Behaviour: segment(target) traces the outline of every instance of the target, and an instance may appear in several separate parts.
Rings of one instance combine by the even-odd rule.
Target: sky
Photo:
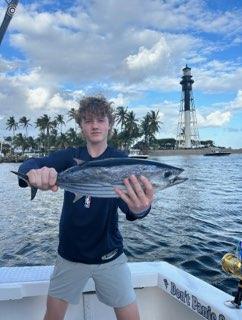
[[[57,114],[66,115],[69,109],[78,106],[78,101],[83,95],[102,94],[114,103],[114,107],[123,106],[134,112],[139,120],[150,110],[159,110],[161,125],[157,138],[176,138],[181,96],[181,82],[182,70],[187,64],[191,69],[194,81],[193,93],[200,140],[213,140],[216,145],[237,148],[242,148],[242,0],[100,0],[54,1],[50,0],[34,1],[20,1],[16,11],[0,48],[0,138],[10,134],[6,129],[6,120],[13,115],[16,120],[25,115],[34,122],[45,113],[53,117]],[[6,7],[6,1],[0,0],[0,18],[2,22]]]

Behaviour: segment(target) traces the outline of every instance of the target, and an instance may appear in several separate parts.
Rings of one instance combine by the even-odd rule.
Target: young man
[[[78,304],[82,291],[88,279],[92,277],[95,283],[96,293],[100,301],[114,308],[115,313],[118,320],[140,320],[134,291],[132,286],[130,272],[127,265],[127,259],[123,252],[122,237],[118,229],[118,207],[126,214],[126,218],[131,221],[146,216],[150,210],[153,194],[153,188],[149,180],[144,177],[130,176],[124,182],[127,188],[126,193],[116,187],[116,192],[119,197],[114,199],[107,199],[84,197],[73,203],[74,194],[65,191],[62,212],[60,221],[58,255],[53,273],[51,277],[47,301],[47,308],[44,320],[63,320],[69,303]],[[81,100],[76,119],[86,140],[86,147],[70,148],[58,151],[47,157],[26,160],[19,168],[19,172],[27,174],[29,180],[29,184],[43,190],[57,191],[56,180],[58,173],[76,164],[74,159],[76,158],[87,161],[112,157],[125,157],[124,153],[108,146],[107,140],[112,128],[114,120],[111,104],[103,97],[86,97]],[[25,187],[27,183],[20,181],[20,186]]]

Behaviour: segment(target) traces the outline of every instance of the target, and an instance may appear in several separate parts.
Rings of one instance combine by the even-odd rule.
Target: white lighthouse
[[[196,148],[200,146],[199,135],[197,125],[196,115],[194,101],[192,91],[192,85],[194,81],[191,74],[191,68],[187,66],[183,69],[183,73],[182,80],[179,82],[182,86],[182,99],[181,97],[179,116],[177,131],[176,146],[177,149],[184,148],[182,149]]]

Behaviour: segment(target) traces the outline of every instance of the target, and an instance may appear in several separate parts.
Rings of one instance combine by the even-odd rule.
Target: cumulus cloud
[[[121,106],[126,107],[129,103],[129,99],[126,97],[121,93],[120,93],[115,97],[113,97],[109,100],[113,102],[114,109],[115,108]]]
[[[234,98],[234,102],[233,100],[230,105],[230,109],[234,110],[238,109],[242,109],[242,90],[239,90],[235,99]]]
[[[196,28],[197,28],[203,31],[213,33],[218,33],[222,34],[227,33],[231,35],[238,34],[242,31],[241,22],[242,12],[241,8],[240,10],[227,11],[222,13],[223,12],[207,12],[207,14],[203,13],[201,17],[196,22]]]
[[[221,127],[225,124],[229,123],[229,122],[231,118],[231,112],[227,111],[223,112],[219,111],[215,111],[205,116],[204,116],[200,114],[197,115],[198,125],[200,127]]]
[[[128,25],[133,23],[136,25],[147,25],[156,30],[179,32],[192,28],[193,30],[211,32],[220,34],[230,32],[239,32],[241,26],[240,22],[241,14],[241,10],[232,9],[225,12],[218,11],[209,11],[204,1],[196,0],[176,0],[164,1],[156,0],[152,1],[148,0],[116,1],[108,2],[104,0],[100,0],[88,5],[88,8],[91,16],[95,17],[96,21],[104,27],[109,28],[111,24],[114,30],[118,31]],[[142,7],[142,14],[137,14],[140,10]]]
[[[69,81],[81,84],[92,81],[104,81],[141,82],[151,77],[173,76],[188,61],[193,63],[206,62],[206,57],[202,53],[209,44],[195,36],[185,34],[188,28],[201,29],[205,25],[210,25],[210,20],[220,26],[218,32],[221,32],[223,21],[225,26],[229,25],[227,19],[221,20],[219,15],[215,13],[208,14],[204,5],[198,1],[172,1],[166,2],[143,0],[135,0],[126,4],[118,1],[110,2],[101,0],[81,6],[71,7],[66,11],[59,9],[53,12],[42,11],[36,6],[19,6],[18,13],[13,21],[12,26],[13,33],[11,37],[11,44],[26,54],[35,65],[41,66],[44,74],[56,81]],[[233,17],[237,18],[238,12],[230,12],[230,27],[235,23]],[[146,14],[138,14],[140,7]]]
[[[139,47],[139,52],[135,55],[129,55],[125,60],[129,69],[139,69],[150,68],[150,67],[154,68],[158,64],[160,60],[168,60],[170,55],[168,46],[165,40],[166,39],[160,39],[159,42],[154,45],[151,49],[147,49],[143,47]]]
[[[59,110],[62,109],[66,110],[71,108],[74,107],[75,107],[75,102],[74,104],[73,98],[66,98],[62,96],[60,92],[58,92],[54,94],[49,101],[48,106],[49,104],[50,109],[55,109]]]
[[[31,109],[39,108],[43,108],[48,100],[49,96],[49,93],[47,88],[39,87],[40,88],[32,89],[27,89],[27,102]]]
[[[213,60],[208,62],[202,66],[198,68],[193,68],[192,73],[195,80],[194,87],[202,91],[210,93],[214,92],[231,91],[236,91],[241,89],[242,77],[242,67],[238,62],[224,61]]]
[[[0,57],[0,67],[1,73],[12,72],[16,70],[20,65],[21,63],[18,59],[14,60],[5,59],[1,54]]]
[[[61,89],[56,85],[48,83],[48,86],[45,80],[41,76],[41,69],[35,68],[20,74],[15,75],[7,74],[2,74],[0,77],[0,115],[4,117],[12,115],[17,116],[15,117],[26,115],[26,116],[33,115],[34,118],[45,112],[51,114],[55,112],[64,112],[71,108],[76,106],[77,101],[79,97],[85,93],[81,90],[69,90]]]
[[[46,112],[51,113],[62,112],[76,104],[77,100],[85,93],[105,92],[116,105],[132,106],[133,102],[140,100],[150,91],[160,94],[160,101],[164,101],[163,94],[170,92],[171,95],[181,90],[180,81],[182,70],[186,63],[191,66],[194,80],[194,89],[207,93],[222,92],[238,92],[237,97],[229,103],[223,105],[223,109],[218,112],[215,105],[211,106],[211,111],[199,116],[199,125],[220,127],[228,123],[234,111],[241,108],[241,98],[242,68],[240,60],[226,61],[210,58],[214,52],[221,52],[226,48],[241,44],[241,10],[229,10],[222,12],[209,10],[204,1],[194,0],[177,0],[165,1],[155,0],[111,1],[99,0],[90,2],[82,1],[75,2],[75,6],[64,7],[64,3],[47,1],[26,5],[19,4],[17,12],[10,26],[10,43],[26,60],[0,58],[0,67],[2,72],[0,80],[0,91],[1,115],[13,113],[22,115],[30,113],[34,115]],[[159,105],[164,123],[161,132],[176,133],[178,107],[173,96],[174,102],[164,102]],[[157,106],[150,102],[148,107],[141,103],[136,109],[140,114]],[[211,33],[214,41],[210,41],[202,32]],[[48,12],[47,8],[53,8]]]

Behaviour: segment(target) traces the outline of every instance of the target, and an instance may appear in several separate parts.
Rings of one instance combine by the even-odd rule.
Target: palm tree
[[[121,124],[121,132],[123,128],[127,119],[128,114],[127,110],[127,106],[125,109],[123,106],[118,106],[120,107],[117,107],[115,114],[116,118],[116,122],[117,124]]]
[[[68,145],[71,146],[81,146],[85,144],[85,140],[84,139],[80,133],[79,131],[77,134],[76,130],[73,129],[75,128],[71,128],[66,132],[66,136],[68,141]]]
[[[46,130],[46,134],[48,138],[49,137],[50,131],[50,130],[53,126],[53,122],[51,122],[51,118],[46,114],[44,114],[41,119],[42,119],[42,122],[44,130]]]
[[[138,136],[139,138],[139,133],[138,120],[137,120],[134,112],[133,111],[129,111],[128,113],[127,111],[126,118],[124,124],[124,129],[121,133],[120,137],[123,139],[124,139],[124,147],[125,149],[129,149],[133,142]]]
[[[4,156],[5,156],[11,152],[11,150],[10,143],[9,145],[6,141],[5,143],[6,140],[6,138],[3,143],[2,141],[1,151]]]
[[[78,136],[75,130],[73,129],[75,128],[70,128],[66,133],[67,138],[68,140],[68,144],[71,146],[77,146],[78,144]]]
[[[56,122],[55,121],[51,121],[51,118],[46,114],[44,114],[44,115],[36,120],[36,127],[39,127],[40,129],[40,133],[42,134],[42,138],[44,138],[43,144],[44,152],[46,153],[50,146],[49,143],[50,132],[51,128],[53,128],[56,124]]]
[[[24,152],[28,147],[28,143],[26,137],[23,136],[22,133],[18,133],[15,137],[14,135],[13,142],[14,146],[18,148],[19,146],[22,150],[22,153],[24,153]]]
[[[27,130],[29,126],[32,126],[32,124],[30,124],[30,119],[26,119],[28,118],[25,116],[24,116],[20,118],[19,122],[20,126],[23,126],[21,127],[25,128],[26,132],[26,137],[28,136],[28,132]]]
[[[57,127],[60,125],[60,133],[62,133],[62,127],[65,123],[64,118],[64,116],[60,114],[56,115],[55,119]]]
[[[46,137],[45,133],[41,130],[38,136],[35,140],[38,147],[38,150],[43,154],[45,154],[46,150]]]
[[[75,120],[76,115],[76,111],[75,108],[71,108],[68,112],[67,115],[68,113],[69,120],[67,121],[74,120]]]
[[[62,148],[66,148],[68,145],[68,139],[66,135],[62,133],[57,137],[56,146]]]
[[[39,118],[38,117],[35,123],[36,128],[39,128],[40,132],[43,133],[44,133],[45,127],[44,128],[44,123],[42,117]]]
[[[68,121],[74,120],[74,127],[76,131],[76,120],[75,122],[76,118],[76,112],[75,108],[71,108],[68,112],[67,114],[68,116]]]
[[[137,121],[136,116],[134,112],[132,111],[131,111],[127,112],[127,114],[126,119],[124,124],[125,126],[125,130],[130,132],[131,133],[135,133],[135,135],[138,131],[138,119]]]
[[[15,120],[14,116],[10,116],[9,119],[7,119],[6,125],[8,126],[5,128],[11,131],[12,129],[13,133],[13,136],[15,136],[15,132],[18,127],[18,124]]]
[[[117,129],[115,127],[112,131],[112,136],[110,137],[109,144],[115,147],[116,148],[120,148],[122,146],[122,142],[120,138],[120,135]]]
[[[6,125],[8,126],[5,128],[11,131],[12,131],[12,134],[14,140],[15,134],[15,133],[18,127],[18,123],[15,120],[14,116],[10,116],[9,119],[7,119]],[[12,140],[11,142],[11,153],[12,151]]]
[[[4,137],[4,142],[2,146],[2,151],[4,154],[4,155],[12,152],[12,148],[13,138],[10,136],[6,136],[8,137]]]
[[[156,111],[151,110],[151,111],[147,113],[141,122],[141,127],[142,135],[144,135],[144,143],[147,149],[148,148],[150,147],[152,142],[155,142],[155,135],[159,130],[161,122],[160,120],[159,122],[159,111],[160,110]]]
[[[50,149],[52,147],[56,147],[57,138],[58,136],[58,132],[56,128],[57,127],[57,123],[56,120],[53,120],[52,122],[52,126],[50,130],[49,141],[49,145]]]
[[[28,149],[29,147],[32,151],[37,149],[38,146],[36,141],[32,136],[28,136],[30,137],[27,137]]]
[[[150,131],[154,134],[158,132],[160,128],[160,124],[162,124],[162,123],[159,119],[159,111],[158,109],[155,113],[155,111],[151,110],[149,113],[150,129]]]
[[[56,136],[57,138],[58,132],[57,128],[58,124],[56,119],[52,120],[54,121],[51,121],[49,126],[50,132],[49,132],[50,134]]]
[[[144,143],[146,147],[147,148],[148,148],[149,142],[149,138],[150,134],[149,129],[149,114],[146,114],[142,120],[141,123],[141,132],[144,137]]]

